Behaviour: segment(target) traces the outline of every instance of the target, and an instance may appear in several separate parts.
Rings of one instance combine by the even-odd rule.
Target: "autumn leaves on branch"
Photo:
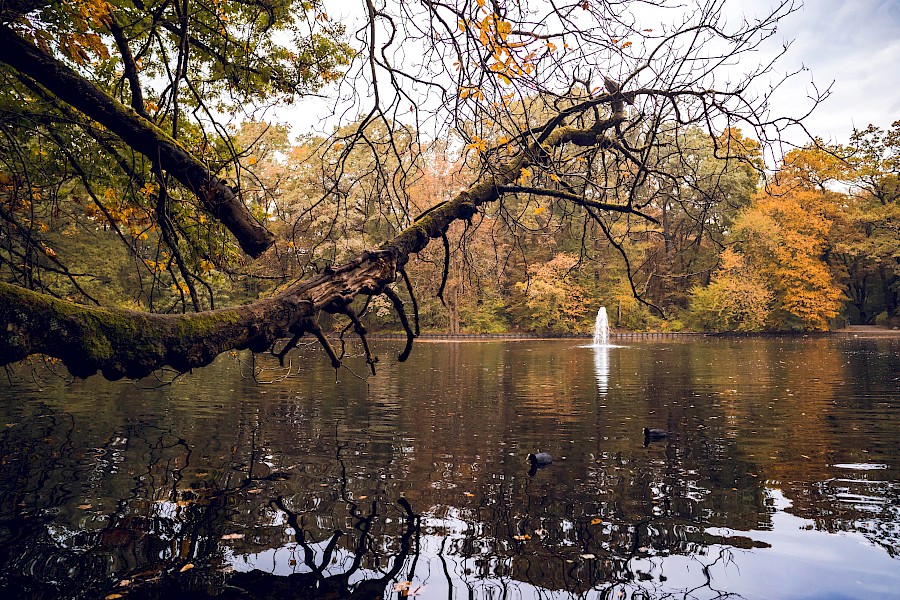
[[[246,348],[285,357],[305,334],[313,334],[337,367],[344,356],[332,348],[317,321],[321,312],[344,316],[362,343],[369,366],[376,364],[355,300],[384,294],[407,334],[404,361],[418,332],[418,303],[406,267],[434,239],[442,239],[445,253],[439,297],[445,288],[451,249],[447,235],[454,223],[471,221],[506,198],[542,198],[562,206],[565,218],[581,217],[628,260],[624,242],[635,224],[663,224],[655,203],[662,187],[678,188],[678,153],[664,156],[687,127],[715,129],[743,118],[764,129],[765,103],[741,96],[745,88],[709,91],[718,62],[701,51],[704,44],[726,43],[731,57],[753,50],[791,6],[727,33],[717,3],[685,16],[682,25],[660,33],[638,26],[620,3],[582,3],[562,10],[546,4],[422,0],[396,9],[370,3],[352,49],[318,2],[219,2],[207,5],[81,0],[61,5],[26,6],[0,22],[0,61],[12,101],[40,100],[45,122],[27,132],[36,140],[51,139],[80,180],[52,200],[77,204],[82,187],[99,208],[74,218],[118,229],[119,220],[90,188],[89,162],[110,190],[116,177],[124,193],[110,195],[144,214],[156,244],[155,254],[120,234],[140,268],[151,270],[151,296],[166,272],[183,310],[192,305],[196,315],[167,315],[77,305],[26,289],[53,290],[36,284],[23,260],[6,260],[16,285],[1,282],[0,364],[41,352],[59,358],[76,374],[139,377],[165,365],[181,371],[206,364],[223,351]],[[326,142],[340,157],[319,174],[321,187],[307,211],[331,226],[351,210],[376,211],[392,221],[382,238],[343,255],[335,251],[326,265],[311,261],[299,280],[286,281],[278,291],[239,307],[203,311],[194,286],[206,285],[212,308],[213,288],[202,279],[213,263],[224,271],[242,260],[208,220],[223,224],[249,258],[278,254],[270,227],[278,190],[264,189],[251,205],[242,178],[256,176],[219,116],[225,103],[237,114],[249,102],[303,102],[303,95],[340,80],[336,95],[356,100],[357,126],[345,136],[339,128]],[[431,138],[453,137],[471,181],[415,218],[408,200],[407,184],[428,155],[424,124],[441,124]],[[380,126],[399,166],[391,168],[377,155],[363,178],[347,174],[354,152],[378,153],[367,131]],[[38,252],[30,215],[1,214],[29,252]],[[44,199],[34,192],[21,197],[13,184],[8,200],[20,213]],[[82,160],[66,140],[93,138],[92,160]],[[311,252],[291,241],[269,265]],[[422,48],[422,62],[398,64],[416,44]],[[356,206],[347,190],[372,186]],[[405,295],[389,287],[401,276]],[[265,277],[288,279],[283,269]]]

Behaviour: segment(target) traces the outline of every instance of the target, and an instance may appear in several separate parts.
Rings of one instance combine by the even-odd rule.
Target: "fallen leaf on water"
[[[592,559],[596,558],[596,555],[591,553],[584,553],[586,554],[582,554],[579,556],[583,559]]]
[[[251,489],[246,492],[249,494],[258,494],[262,492],[262,490],[257,488],[255,489]]]
[[[360,495],[358,498],[358,499],[363,500],[368,498],[368,496],[366,495]]]
[[[182,573],[194,568],[195,565],[192,563],[187,563],[178,571]]]
[[[233,533],[229,534],[226,534],[222,536],[221,537],[222,540],[233,540],[242,539],[246,536],[245,535],[240,533]]]
[[[531,539],[531,537],[528,533],[523,535],[515,535],[514,534],[513,539],[519,541],[526,541]]]
[[[602,523],[602,519],[598,518],[595,518],[591,520],[591,525],[597,525]]]
[[[78,505],[78,509],[86,510],[92,508],[92,504],[87,503],[85,504]]]
[[[105,595],[105,600],[114,600],[118,599],[123,598],[123,594],[114,593],[106,596]]]
[[[469,492],[464,492],[464,495],[467,497],[474,497],[474,494]]]
[[[133,579],[143,579],[149,581],[155,581],[160,579],[161,568],[156,568],[152,569],[133,574]]]
[[[124,580],[119,581],[118,586],[122,587],[126,587],[132,584],[132,580],[126,579]]]

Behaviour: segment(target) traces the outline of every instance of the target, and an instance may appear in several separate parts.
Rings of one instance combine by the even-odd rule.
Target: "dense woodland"
[[[779,87],[778,71],[752,54],[798,6],[784,1],[763,18],[727,21],[720,2],[702,3],[687,13],[680,4],[654,3],[673,24],[649,27],[625,3],[605,2],[554,5],[476,1],[360,4],[361,25],[355,31],[328,16],[327,2],[122,0],[24,0],[0,4],[0,317],[9,323],[0,334],[2,364],[36,353],[53,353],[79,375],[138,376],[166,364],[182,370],[207,363],[223,351],[245,348],[285,355],[303,334],[317,337],[336,366],[342,358],[328,345],[326,332],[351,331],[364,342],[366,330],[406,332],[410,341],[421,332],[531,332],[562,335],[588,332],[598,307],[607,305],[618,328],[716,331],[823,330],[853,322],[897,326],[900,319],[900,121],[887,130],[872,126],[837,144],[815,139],[793,150],[780,135],[827,95],[826,91],[795,117],[770,114],[765,90]],[[336,126],[328,134],[306,134],[278,124],[278,110],[302,110],[304,99],[320,95],[335,99]],[[752,65],[739,77],[718,77],[724,63]]]
[[[897,325],[900,284],[900,120],[888,132],[871,126],[840,146],[817,141],[788,153],[776,170],[765,170],[759,144],[734,129],[713,140],[700,129],[688,129],[665,149],[680,155],[669,174],[647,186],[643,212],[655,218],[636,227],[612,221],[607,232],[586,214],[578,215],[565,200],[518,192],[482,213],[475,224],[460,223],[449,230],[449,274],[442,286],[444,249],[432,246],[413,259],[409,274],[419,295],[421,326],[432,332],[579,334],[591,331],[598,306],[608,306],[617,327],[636,330],[759,331],[825,330],[849,324]],[[320,201],[318,174],[335,162],[340,149],[323,152],[323,139],[303,139],[291,146],[284,129],[249,123],[237,138],[255,140],[262,152],[247,149],[249,169],[274,198],[273,230],[290,255],[277,266],[292,278],[362,251],[390,233],[390,219],[367,201],[368,178],[377,177],[374,164],[354,157],[345,164],[352,182],[344,191],[350,210],[326,212],[335,219],[310,218],[311,206]],[[479,148],[452,142],[431,147],[408,183],[405,200],[417,215],[451,196],[476,175],[467,165],[468,156]],[[367,309],[368,321],[376,327],[401,330],[383,297]],[[372,137],[386,145],[393,137],[381,131]],[[535,175],[526,171],[518,181],[524,188]]]
[[[635,228],[611,223],[612,240],[588,216],[575,217],[565,201],[517,192],[479,215],[477,223],[458,223],[448,231],[449,271],[442,286],[445,248],[433,245],[414,258],[408,271],[417,295],[421,329],[431,332],[579,334],[590,332],[598,306],[608,306],[617,327],[636,330],[763,331],[823,330],[851,323],[897,326],[900,285],[900,121],[889,132],[873,127],[858,133],[845,145],[814,144],[788,153],[776,172],[765,171],[758,143],[733,129],[717,142],[741,149],[730,158],[716,158],[716,145],[700,130],[689,130],[670,150],[690,157],[670,182],[658,182],[644,211],[658,220]],[[342,147],[320,138],[302,136],[293,142],[286,127],[248,121],[234,131],[248,196],[265,216],[280,252],[254,262],[245,261],[226,245],[201,248],[185,243],[182,257],[198,285],[192,292],[153,219],[153,206],[130,206],[111,181],[97,180],[93,199],[78,172],[65,168],[65,158],[38,140],[21,140],[48,180],[28,182],[32,202],[9,202],[19,191],[7,171],[0,175],[7,215],[28,214],[37,238],[20,247],[8,244],[1,255],[5,279],[83,302],[167,312],[245,303],[272,293],[280,285],[356,255],[392,233],[392,222],[367,196],[380,173],[368,155],[346,157],[342,166],[348,183],[332,191],[333,207],[321,194],[321,175],[336,163]],[[408,173],[404,201],[416,215],[449,198],[475,175],[465,159],[478,149],[457,141],[430,147]],[[365,319],[376,330],[403,331],[386,297],[378,297],[366,308]],[[389,145],[409,135],[402,130],[369,133],[389,163]],[[148,181],[133,197],[151,197],[155,185]],[[90,273],[73,287],[71,273]],[[52,267],[65,256],[66,271]],[[59,210],[63,200],[76,211]],[[33,268],[12,268],[29,261]],[[355,134],[354,124],[341,135]],[[5,240],[21,242],[9,232]]]

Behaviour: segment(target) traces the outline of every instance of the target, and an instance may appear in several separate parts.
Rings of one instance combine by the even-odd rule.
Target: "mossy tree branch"
[[[561,126],[524,150],[505,165],[414,222],[378,250],[367,251],[342,264],[333,265],[314,278],[298,282],[274,296],[242,306],[181,315],[151,314],[121,309],[104,309],[77,305],[0,282],[0,364],[7,364],[39,353],[60,359],[74,376],[85,377],[99,371],[109,379],[142,377],[165,365],[182,372],[208,364],[219,354],[233,349],[249,349],[258,353],[271,348],[277,340],[312,333],[323,345],[335,367],[341,365],[315,321],[319,311],[346,314],[348,305],[360,294],[373,295],[383,292],[414,253],[422,251],[432,239],[443,237],[453,221],[470,219],[481,206],[499,199],[504,188],[516,180],[522,168],[532,164],[540,149],[572,143],[584,145],[590,135],[601,144],[605,131],[620,122],[614,118],[584,129]]]
[[[24,39],[7,26],[0,24],[0,62],[7,64],[20,74],[32,79],[62,101],[76,109],[114,133],[128,146],[151,160],[196,195],[205,209],[227,227],[236,238],[245,252],[252,256],[258,256],[274,243],[274,236],[254,218],[247,207],[226,182],[212,173],[202,161],[195,157],[182,145],[132,108],[122,104],[66,65]]]

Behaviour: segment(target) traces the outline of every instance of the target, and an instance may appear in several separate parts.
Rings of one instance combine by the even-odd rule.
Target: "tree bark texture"
[[[258,256],[274,243],[274,236],[252,216],[247,207],[224,180],[220,179],[178,142],[130,107],[123,105],[69,67],[22,38],[8,27],[0,24],[0,61],[44,87],[55,96],[115,133],[124,143],[157,164],[197,196],[204,208],[230,230],[246,253],[254,257]]]
[[[167,365],[181,372],[208,364],[220,353],[234,349],[268,350],[278,340],[312,332],[322,339],[315,320],[319,312],[346,313],[349,305],[359,294],[376,295],[393,282],[411,255],[424,249],[432,239],[441,238],[455,220],[469,220],[481,206],[499,199],[504,187],[518,179],[521,169],[539,161],[549,148],[569,143],[581,145],[609,143],[604,134],[622,121],[616,117],[582,130],[559,123],[552,131],[543,130],[541,142],[535,141],[498,170],[427,213],[379,249],[368,251],[345,263],[333,266],[314,278],[298,282],[274,296],[243,306],[183,315],[157,315],[121,309],[98,309],[60,300],[0,282],[0,364],[8,364],[39,352],[61,360],[74,376],[86,377],[99,371],[109,379],[141,377]]]

